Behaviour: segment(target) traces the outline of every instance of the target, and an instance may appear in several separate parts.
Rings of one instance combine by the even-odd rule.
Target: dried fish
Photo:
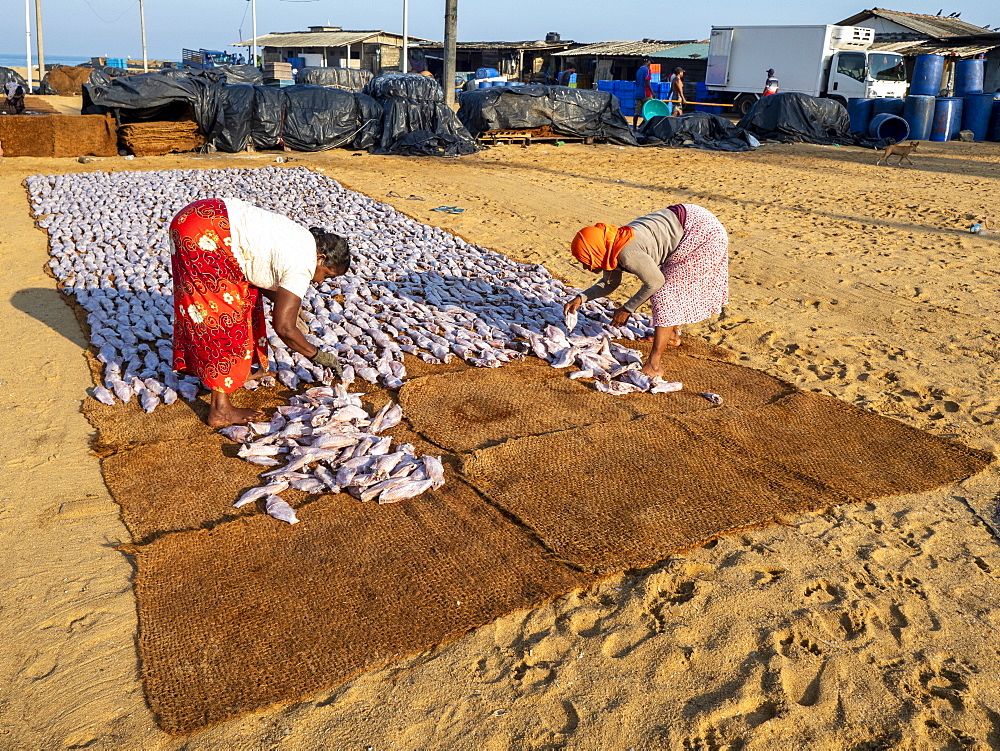
[[[266,513],[274,518],[294,525],[300,521],[297,517],[295,511],[289,504],[279,497],[274,495],[267,495],[265,503]]]

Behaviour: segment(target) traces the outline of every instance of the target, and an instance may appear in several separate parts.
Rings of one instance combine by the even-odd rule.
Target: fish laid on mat
[[[266,497],[266,510],[267,514],[278,520],[284,521],[290,524],[295,524],[300,521],[297,517],[293,508],[278,496],[271,495]]]
[[[441,364],[456,356],[477,367],[499,367],[532,351],[547,361],[569,358],[568,347],[612,354],[607,348],[589,346],[601,337],[634,338],[651,333],[646,318],[638,317],[620,329],[609,326],[614,307],[606,301],[592,301],[581,306],[582,322],[563,316],[561,305],[573,292],[539,265],[521,264],[434,227],[427,226],[307,168],[91,173],[30,176],[26,181],[37,223],[49,233],[50,267],[64,293],[71,294],[86,312],[92,345],[104,367],[102,389],[94,398],[127,402],[135,396],[147,412],[179,398],[193,400],[201,386],[195,377],[172,372],[172,292],[168,222],[183,206],[206,195],[230,195],[287,216],[307,226],[320,226],[349,238],[353,256],[351,273],[329,280],[306,296],[301,309],[312,344],[336,351],[343,365],[346,384],[357,378],[394,389],[405,381],[404,351]],[[329,374],[289,348],[271,331],[267,337],[271,364],[280,382],[290,388],[328,381]],[[623,347],[613,352],[621,360]]]
[[[372,417],[362,406],[361,394],[348,392],[346,386],[340,383],[330,387],[315,387],[291,398],[288,405],[280,406],[268,422],[250,423],[245,432],[224,428],[220,432],[243,439],[237,456],[256,464],[266,461],[275,468],[262,474],[269,484],[248,490],[234,505],[238,508],[263,498],[275,498],[288,487],[309,493],[346,492],[363,501],[376,500],[380,503],[398,502],[444,486],[444,471],[440,458],[427,455],[418,458],[412,445],[403,442],[392,449],[392,438],[376,434],[398,424],[403,412],[397,403],[389,402]]]

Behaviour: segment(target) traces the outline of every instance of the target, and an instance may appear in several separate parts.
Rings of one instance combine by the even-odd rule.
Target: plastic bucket
[[[930,137],[936,104],[936,97],[927,95],[910,95],[905,98],[903,116],[909,127],[911,139],[926,140]]]
[[[939,97],[936,101],[934,116],[930,140],[939,142],[948,141],[956,134],[960,126],[963,101],[961,98],[949,97]]]
[[[668,116],[672,114],[673,106],[671,103],[654,99],[650,99],[643,105],[642,116],[644,119],[648,120],[654,117],[663,116]]]
[[[959,61],[955,64],[954,97],[960,97],[970,94],[978,94],[983,93],[984,79],[984,59],[973,59]]]
[[[975,141],[982,141],[986,139],[993,107],[994,99],[994,93],[977,93],[964,96],[961,120],[961,130],[971,130]]]
[[[873,99],[872,118],[880,114],[886,113],[902,117],[904,109],[904,102],[903,98],[888,97],[884,98],[877,98]]]
[[[944,57],[936,54],[925,54],[916,56],[910,87],[910,95],[931,96],[936,97],[939,92],[940,88],[944,65]]]
[[[871,121],[868,132],[872,138],[893,139],[897,144],[907,139],[909,135],[909,127],[905,119],[897,115],[889,113],[881,113],[874,116]]]
[[[847,109],[850,119],[850,133],[866,133],[872,117],[872,108],[875,100],[868,98],[853,98],[848,100]]]

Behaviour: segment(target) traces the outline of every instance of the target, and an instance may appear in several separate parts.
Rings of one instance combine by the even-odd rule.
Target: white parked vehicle
[[[835,98],[845,105],[848,99],[862,97],[904,97],[908,88],[903,57],[898,54],[869,50],[874,40],[874,29],[862,27],[826,25],[798,26],[713,26],[710,39],[706,84],[709,91],[717,93],[721,101],[733,102],[740,115],[745,114],[762,95],[767,70],[773,68],[779,83],[779,92],[800,92],[811,96]]]

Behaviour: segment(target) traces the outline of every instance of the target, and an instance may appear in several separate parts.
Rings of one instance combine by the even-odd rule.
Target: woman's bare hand
[[[580,296],[576,296],[569,301],[564,305],[564,315],[569,315],[577,312],[580,308],[583,301]]]
[[[631,315],[630,311],[623,308],[618,308],[615,312],[612,318],[611,323],[612,326],[619,327],[623,325],[627,322]]]

